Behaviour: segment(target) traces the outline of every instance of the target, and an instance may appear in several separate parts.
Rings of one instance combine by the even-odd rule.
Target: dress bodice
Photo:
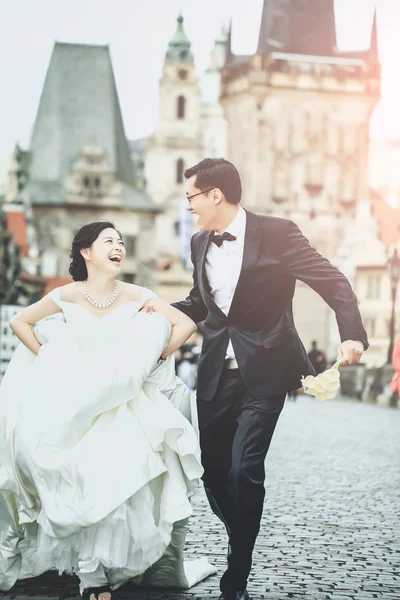
[[[111,350],[114,342],[120,341],[122,335],[127,329],[128,324],[133,320],[147,300],[153,297],[155,294],[146,288],[142,288],[142,293],[140,299],[136,301],[130,301],[120,305],[110,310],[103,316],[99,317],[87,309],[78,304],[61,300],[60,293],[60,288],[56,288],[47,295],[62,309],[64,318],[75,338],[78,342],[82,349],[86,349],[102,353]]]

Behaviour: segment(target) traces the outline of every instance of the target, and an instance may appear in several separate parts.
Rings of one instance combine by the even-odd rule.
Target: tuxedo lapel
[[[238,281],[232,301],[229,313],[230,314],[234,308],[242,292],[249,287],[250,281],[247,277],[251,271],[252,267],[256,265],[258,259],[261,236],[261,232],[258,223],[256,215],[246,210],[246,224],[244,244],[242,265]]]
[[[202,241],[202,244],[199,249],[198,276],[198,281],[201,293],[203,300],[207,307],[210,311],[215,310],[226,319],[226,316],[223,312],[214,301],[211,292],[210,286],[207,278],[206,271],[206,257],[208,248],[209,248],[211,232],[208,232]]]
[[[246,210],[246,224],[243,254],[242,265],[239,277],[228,316],[237,303],[242,292],[247,289],[250,283],[246,276],[250,274],[252,267],[256,265],[258,258],[261,234],[256,215]],[[214,301],[206,273],[206,261],[207,251],[209,247],[211,232],[209,232],[203,239],[199,247],[198,272],[198,282],[203,300],[209,310],[216,311],[225,318],[227,317]]]
[[[208,288],[209,291],[209,285],[206,276],[205,266],[206,260],[207,251],[209,246],[210,240],[211,232],[208,232],[204,237],[199,248],[198,269],[199,285],[203,294]]]

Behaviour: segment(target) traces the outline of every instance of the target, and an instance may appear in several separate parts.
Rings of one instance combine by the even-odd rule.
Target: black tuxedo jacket
[[[363,326],[355,295],[346,277],[315,250],[293,222],[285,219],[259,215],[246,211],[246,227],[242,267],[229,313],[225,315],[214,302],[205,272],[205,260],[210,241],[210,232],[199,232],[194,235],[191,243],[194,285],[186,300],[173,304],[197,323],[205,320],[203,346],[199,364],[197,394],[200,399],[210,401],[214,397],[222,371],[229,339],[231,339],[241,375],[250,394],[257,399],[268,398],[300,387],[300,377],[315,373],[294,325],[292,310],[292,300],[297,279],[306,283],[316,291],[335,312],[342,342],[347,339],[358,340],[368,347],[367,335]]]

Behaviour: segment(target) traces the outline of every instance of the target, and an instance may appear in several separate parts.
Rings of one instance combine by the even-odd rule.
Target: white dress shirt
[[[242,266],[246,223],[246,214],[243,208],[239,206],[239,211],[229,226],[224,230],[237,238],[233,241],[224,241],[219,248],[214,242],[210,243],[207,253],[205,266],[206,274],[211,290],[211,294],[214,301],[224,314],[228,315],[236,288]],[[229,340],[226,356],[226,358],[234,358],[235,356],[231,340]]]

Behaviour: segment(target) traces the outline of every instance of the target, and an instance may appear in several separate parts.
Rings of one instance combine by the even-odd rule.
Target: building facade
[[[337,50],[333,1],[265,0],[260,29],[257,51],[254,56],[234,56],[228,43],[226,64],[222,72],[221,100],[228,123],[228,157],[238,168],[242,177],[244,206],[257,213],[286,217],[294,220],[317,249],[341,268],[338,257],[342,257],[347,223],[356,219],[358,201],[369,197],[368,174],[368,130],[370,116],[379,98],[380,88],[380,72],[377,53],[376,20],[373,26],[370,49],[364,52],[342,53]],[[306,346],[314,339],[332,354],[338,340],[332,332],[330,310],[310,288],[300,282],[295,296],[295,319]]]

